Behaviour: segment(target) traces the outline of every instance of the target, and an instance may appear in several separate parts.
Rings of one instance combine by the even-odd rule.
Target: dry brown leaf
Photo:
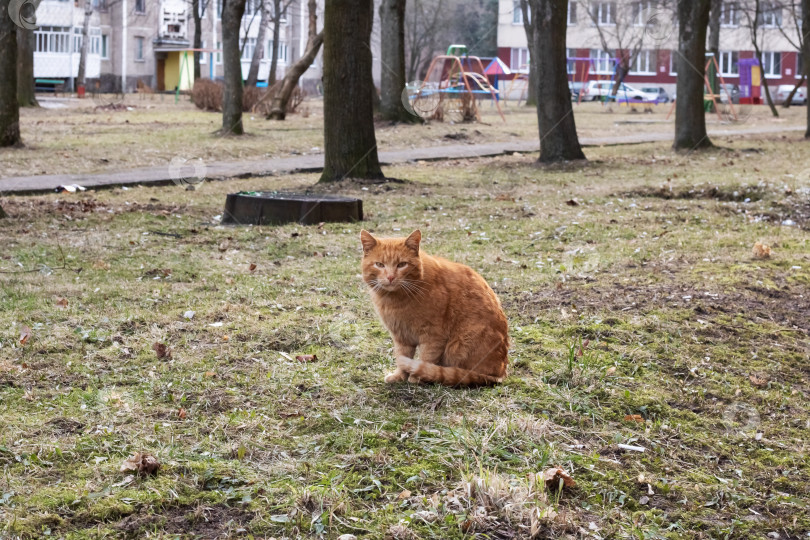
[[[397,498],[398,500],[402,500],[407,498],[411,496],[411,491],[405,489],[398,494]]]
[[[769,381],[769,377],[766,375],[761,376],[754,374],[749,375],[749,379],[754,386],[759,387],[763,387],[767,385]]]
[[[30,328],[26,326],[22,326],[21,331],[20,337],[19,338],[19,342],[21,345],[25,345],[30,339],[32,334]]]
[[[614,375],[616,371],[616,367],[614,365],[606,370],[606,375],[609,376]]]
[[[156,354],[158,359],[171,359],[171,350],[164,344],[157,342],[155,342],[152,347]]]
[[[212,378],[215,376],[215,372],[213,371],[207,371],[204,373],[204,377],[208,378]]]
[[[180,408],[178,411],[178,417],[181,419],[185,419],[187,416],[187,412],[184,408]]]
[[[110,267],[109,263],[103,260],[100,259],[93,262],[93,268],[98,269],[104,270],[108,270]]]
[[[249,270],[251,273],[255,271],[257,267],[258,266],[254,263],[250,263],[249,268]]]
[[[571,476],[566,473],[561,467],[553,467],[543,471],[543,480],[549,490],[557,491],[560,479],[562,479],[564,487],[574,487],[576,483]]]
[[[138,473],[142,475],[156,474],[160,466],[160,462],[152,454],[137,452],[123,462],[120,468],[120,472],[136,471]]]
[[[646,422],[642,415],[634,414],[632,415],[627,415],[624,417],[624,421],[642,423]]]
[[[566,201],[566,204],[570,206],[578,206],[579,204],[579,202],[574,199],[570,199]]]
[[[752,254],[755,259],[767,259],[771,257],[771,248],[767,245],[760,242],[756,242],[752,249]]]
[[[56,306],[63,309],[68,307],[68,303],[69,303],[67,299],[62,297],[59,297],[55,303]]]
[[[295,357],[297,361],[306,362],[311,362],[318,361],[317,355],[313,354],[311,355],[299,355]]]

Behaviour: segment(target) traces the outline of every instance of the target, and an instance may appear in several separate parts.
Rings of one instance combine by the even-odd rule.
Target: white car
[[[588,101],[598,101],[606,98],[610,99],[614,99],[611,95],[615,83],[612,81],[589,81],[588,85],[583,88],[582,99]],[[621,83],[616,94],[615,99],[623,101],[656,102],[658,95],[653,93],[641,91],[626,84]]]
[[[785,103],[788,97],[794,88],[794,85],[787,84],[789,85],[779,85],[774,93],[774,101],[779,104]],[[792,105],[807,105],[807,90],[806,86],[802,86],[796,92],[791,102]]]

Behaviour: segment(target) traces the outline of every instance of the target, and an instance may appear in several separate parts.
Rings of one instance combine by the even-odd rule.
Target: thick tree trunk
[[[713,146],[707,135],[704,106],[704,86],[706,38],[710,7],[710,0],[678,0],[677,7],[679,26],[679,42],[677,54],[677,90],[674,149],[679,150],[691,150]]]
[[[93,11],[92,2],[91,0],[85,0],[83,24],[82,27],[82,38],[76,84],[77,87],[86,87],[86,71],[87,57],[89,49],[89,31],[90,19]]]
[[[405,18],[406,0],[383,0],[379,7],[381,23],[380,35],[385,36],[381,41],[381,61],[382,65],[380,93],[380,113],[384,119],[395,122],[411,122],[419,119],[406,110],[402,101],[402,94],[406,84],[405,75]]]
[[[803,68],[804,75],[810,80],[810,38],[805,38],[802,43],[803,48],[802,55],[804,67]],[[802,28],[810,29],[810,0],[801,0],[802,14]],[[810,101],[806,107],[807,122],[807,126],[805,134],[805,139],[810,139]],[[808,83],[808,87],[810,88],[810,83]]]
[[[308,0],[309,24],[308,40],[304,54],[296,63],[287,70],[280,89],[276,94],[271,104],[271,110],[267,119],[284,120],[286,116],[287,106],[294,90],[298,84],[299,79],[313,63],[323,43],[323,32],[317,34],[317,0]]]
[[[266,3],[270,0],[264,0],[261,5],[261,11],[260,24],[256,41],[256,45],[254,49],[246,84],[248,86],[256,86],[258,79],[258,75],[260,66],[260,62],[263,55],[265,38],[267,25],[267,17],[268,9]]]
[[[3,51],[0,55],[0,147],[21,146],[21,142],[19,122],[19,106],[17,98],[17,26],[8,15],[9,0],[0,0],[0,51]]]
[[[193,43],[193,49],[202,49],[202,18],[200,10],[201,3],[204,9],[208,0],[192,0],[192,7],[194,24]],[[194,51],[193,56],[193,61],[194,79],[195,81],[201,78],[201,66],[200,62],[202,53],[198,51]]]
[[[324,169],[320,182],[338,181],[347,177],[369,179],[384,178],[378,159],[377,146],[374,129],[372,94],[375,90],[372,77],[372,56],[370,46],[370,38],[373,20],[373,0],[326,0],[325,11],[323,69],[324,105],[324,136],[325,156]]]
[[[530,70],[543,76],[536,76],[538,96],[544,96],[537,104],[537,111],[540,141],[540,163],[546,163],[585,159],[577,135],[568,83],[566,49],[567,15],[568,0],[530,0],[531,11],[532,39],[529,43],[531,64]]]
[[[244,132],[242,120],[243,94],[243,84],[239,38],[241,21],[245,8],[246,0],[223,0],[222,29],[222,39],[224,74],[223,117],[221,135],[242,135]]]
[[[18,47],[17,58],[17,99],[20,107],[35,107],[39,106],[35,93],[35,84],[33,70],[33,60],[35,45],[35,35],[33,30],[17,28],[17,43]]]

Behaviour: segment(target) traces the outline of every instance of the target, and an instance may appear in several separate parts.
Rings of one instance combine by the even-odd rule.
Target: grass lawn
[[[298,114],[290,115],[285,122],[266,121],[262,116],[246,113],[243,120],[248,136],[242,138],[220,138],[213,133],[221,126],[221,113],[202,112],[184,97],[175,105],[174,96],[162,95],[141,96],[129,94],[124,101],[115,95],[83,100],[42,100],[49,107],[21,109],[21,128],[25,149],[0,149],[0,177],[71,173],[99,173],[151,166],[168,166],[174,158],[200,159],[207,163],[218,161],[246,161],[323,152],[323,101],[315,98],[305,101]],[[511,103],[503,104],[505,122],[488,101],[481,105],[482,122],[471,124],[432,122],[427,125],[376,123],[376,136],[380,150],[538,139],[536,110]],[[573,106],[580,137],[636,136],[642,133],[674,133],[674,115],[667,119],[672,104],[660,104],[643,113],[644,107],[604,106],[600,103],[585,103]],[[739,122],[723,123],[712,113],[706,116],[709,129],[748,130],[763,127],[800,126],[806,124],[805,107],[780,108],[780,118],[773,118],[766,106],[738,106]]]
[[[810,404],[810,170],[810,145],[777,137],[718,142],[723,148],[701,154],[673,155],[666,143],[589,149],[590,163],[538,170],[528,156],[414,164],[385,170],[408,184],[340,185],[340,192],[364,198],[366,222],[317,226],[225,227],[218,224],[226,193],[242,190],[312,188],[316,174],[207,183],[190,192],[173,186],[1,199],[11,218],[0,225],[0,508],[0,538],[265,538],[334,537],[348,533],[367,538],[609,538],[809,538]],[[385,385],[381,379],[393,366],[390,337],[375,317],[359,274],[361,227],[384,236],[423,230],[423,250],[467,263],[484,275],[504,303],[513,343],[509,378],[498,387],[460,390],[433,386]],[[136,450],[152,453],[163,463],[157,475],[143,478],[118,468]],[[577,481],[574,488],[547,489],[537,474],[559,465]],[[759,240],[773,247],[771,259],[753,259],[751,247]],[[295,360],[300,354],[317,354],[313,363]]]

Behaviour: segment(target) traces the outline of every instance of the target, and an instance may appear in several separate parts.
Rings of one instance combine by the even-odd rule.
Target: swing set
[[[732,96],[728,93],[728,87],[720,71],[717,60],[713,53],[706,53],[707,60],[704,69],[704,84],[705,88],[704,97],[704,105],[708,113],[709,109],[710,102],[721,123],[724,120],[717,99],[722,97],[725,92],[729,112],[728,117],[734,121],[738,121],[738,116],[733,104]],[[715,94],[713,89],[717,79],[720,80],[720,93]],[[666,119],[668,120],[675,109],[676,104],[676,100],[673,100],[672,105]]]

